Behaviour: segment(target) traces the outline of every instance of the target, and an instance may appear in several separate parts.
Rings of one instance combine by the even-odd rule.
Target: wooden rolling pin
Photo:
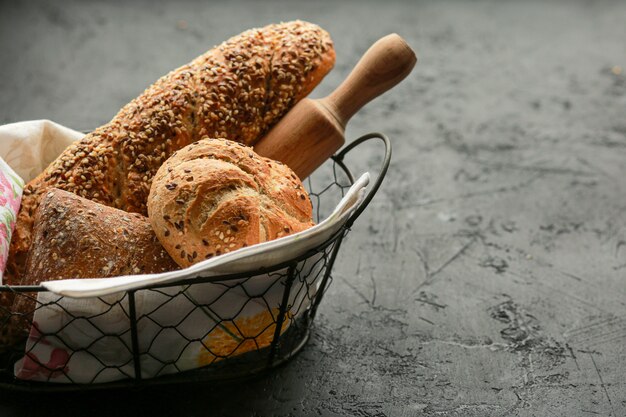
[[[332,94],[319,100],[305,99],[300,102],[265,136],[253,148],[260,155],[284,162],[302,179],[307,177],[345,143],[344,133],[346,124],[353,115],[367,103],[396,85],[410,73],[417,60],[416,55],[403,38],[396,34],[391,34],[380,39],[369,48],[346,79]]]

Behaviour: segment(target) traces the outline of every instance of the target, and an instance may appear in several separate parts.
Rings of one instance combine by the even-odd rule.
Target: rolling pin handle
[[[394,33],[381,38],[369,48],[343,83],[332,93],[321,101],[335,117],[341,126],[345,127],[350,118],[367,103],[401,82],[411,71],[417,62],[417,58],[414,52],[403,38]]]

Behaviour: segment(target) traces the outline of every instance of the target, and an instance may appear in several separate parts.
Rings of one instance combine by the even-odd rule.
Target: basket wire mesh
[[[372,139],[379,139],[384,146],[384,155],[376,180],[371,184],[367,195],[340,230],[320,245],[298,257],[262,270],[222,276],[190,279],[128,291],[116,298],[102,297],[90,299],[90,303],[100,304],[96,314],[78,314],[65,306],[64,297],[47,294],[44,303],[38,301],[38,294],[48,292],[41,286],[0,286],[0,296],[22,306],[18,311],[0,303],[0,331],[5,341],[18,322],[31,331],[8,346],[0,346],[0,389],[27,391],[52,391],[160,384],[182,381],[224,381],[248,378],[282,364],[302,349],[309,337],[309,331],[319,305],[332,279],[332,268],[343,240],[353,223],[365,209],[379,188],[390,163],[391,147],[387,136],[373,132],[350,143],[305,181],[318,223],[325,218],[355,180],[344,159],[356,147]],[[68,317],[64,327],[48,334],[32,323],[34,312],[43,308],[51,309]],[[86,380],[73,378],[66,366],[75,355],[96,364],[98,370]],[[52,353],[49,360],[39,359],[33,349],[51,339],[63,347],[60,353]],[[89,342],[77,343],[64,335],[64,330],[77,325],[89,327]],[[201,352],[199,366],[181,366],[181,360],[191,348]],[[108,315],[115,314],[124,322],[117,332],[112,332],[101,325]],[[16,361],[22,361],[22,377],[33,377],[28,372],[34,372],[41,382],[24,381],[13,376]],[[167,355],[162,354],[162,340],[171,340],[172,333],[182,342]],[[228,316],[220,314],[220,303],[231,303],[235,293],[239,302]],[[243,317],[243,313],[250,305],[262,311],[253,322]],[[188,332],[188,322],[198,322],[198,317],[211,325]],[[107,357],[98,346],[116,346],[117,357]],[[137,306],[149,297],[153,301],[151,306]],[[213,294],[209,300],[204,295],[209,284]],[[147,376],[143,373],[147,366],[153,371]],[[48,383],[60,378],[66,383]],[[255,284],[260,278],[264,281],[261,287]],[[101,383],[112,378],[117,381]]]

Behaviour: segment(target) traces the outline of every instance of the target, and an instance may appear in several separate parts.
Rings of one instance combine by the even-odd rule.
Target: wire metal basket
[[[32,308],[13,311],[0,305],[0,334],[7,334],[16,321],[30,325],[35,311],[44,308],[56,308],[68,317],[67,326],[79,323],[89,325],[89,340],[78,344],[73,340],[65,339],[62,331],[52,335],[40,330],[10,346],[0,347],[0,388],[21,391],[58,391],[82,389],[96,389],[195,381],[227,381],[247,378],[269,370],[285,362],[302,349],[308,340],[311,326],[322,298],[332,279],[331,272],[343,239],[354,222],[365,209],[381,185],[390,163],[391,146],[387,136],[372,132],[350,143],[305,181],[312,201],[317,222],[323,220],[356,179],[344,161],[347,155],[365,142],[375,139],[382,141],[385,152],[376,154],[381,163],[378,174],[364,199],[340,230],[320,245],[301,256],[268,268],[246,273],[191,279],[128,291],[116,298],[99,297],[92,302],[103,303],[106,312],[117,312],[124,320],[115,333],[102,328],[102,315],[75,314],[64,308],[63,296],[43,304],[38,301],[37,294],[48,291],[40,286],[0,286],[0,297],[14,298],[13,305],[19,302]],[[34,347],[46,342],[46,338],[53,338],[64,346],[65,362],[40,360],[33,352]],[[98,371],[86,380],[75,379],[67,369],[67,359],[79,355],[97,364]],[[66,383],[39,382],[25,381],[14,376],[14,368],[17,361],[26,363],[25,370],[36,369],[47,382],[62,377]],[[172,332],[183,342],[167,356],[157,353],[163,335]],[[240,302],[235,313],[225,317],[220,316],[218,304],[228,301],[236,293]],[[181,363],[181,358],[192,348],[201,350],[201,367],[196,363],[193,370]],[[101,354],[97,345],[113,342],[125,353],[114,358]],[[187,322],[193,316],[209,317],[211,325],[189,332]],[[150,308],[138,309],[137,304],[148,295],[159,302]],[[252,321],[242,315],[251,304],[262,308]],[[220,289],[212,299],[201,299],[207,285]],[[176,319],[164,315],[168,308],[178,311]],[[101,383],[102,378],[112,375],[116,381]],[[153,372],[146,377],[143,370],[147,364]],[[260,287],[252,285],[260,279],[265,283]]]

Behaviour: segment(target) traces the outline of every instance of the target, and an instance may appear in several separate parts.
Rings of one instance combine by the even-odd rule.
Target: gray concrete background
[[[421,62],[408,80],[355,115],[348,129],[349,138],[371,131],[387,132],[394,144],[394,156],[386,183],[341,250],[332,284],[322,304],[311,343],[292,362],[268,376],[234,387],[200,385],[141,391],[28,398],[1,393],[0,415],[90,415],[383,416],[626,416],[626,181],[626,2],[444,2],[344,1],[338,4],[311,2],[92,2],[72,1],[15,3],[4,0],[0,7],[0,123],[47,118],[77,129],[90,129],[109,120],[118,109],[160,76],[241,30],[273,22],[300,18],[320,24],[330,32],[336,44],[337,66],[312,95],[319,98],[336,87],[371,43],[388,32],[400,32],[417,51]],[[355,165],[362,168],[376,159],[375,151],[365,151]]]

